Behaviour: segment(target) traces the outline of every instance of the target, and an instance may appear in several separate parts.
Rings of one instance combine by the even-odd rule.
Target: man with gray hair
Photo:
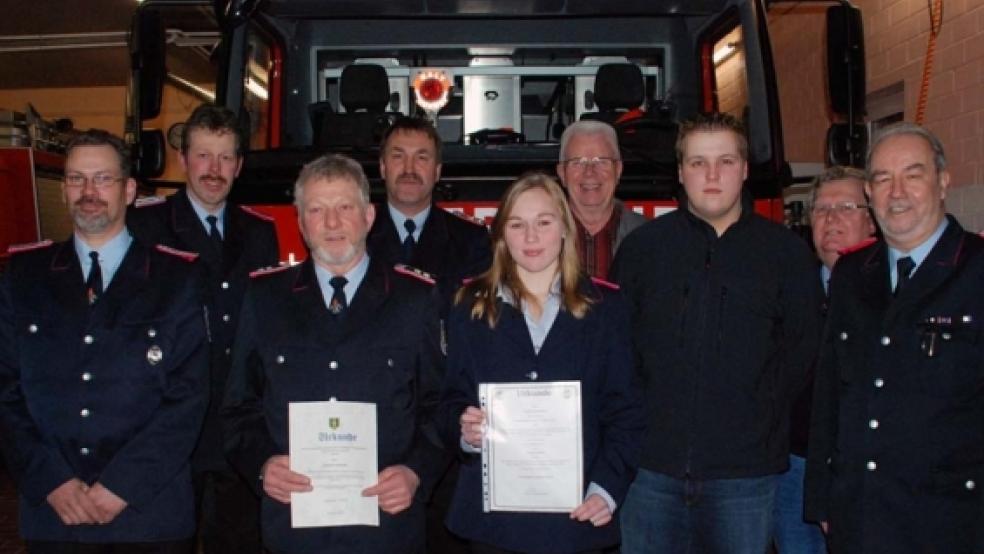
[[[831,304],[817,372],[806,479],[806,516],[826,528],[832,553],[930,553],[967,554],[984,552],[984,376],[982,325],[984,321],[984,239],[963,230],[955,218],[945,213],[944,200],[950,179],[941,142],[927,130],[910,122],[888,126],[874,137],[868,155],[866,189],[884,238],[838,259],[830,283]]]
[[[623,167],[616,132],[608,123],[595,120],[583,120],[570,125],[562,134],[560,146],[560,158],[556,168],[557,174],[567,191],[577,228],[577,247],[582,266],[589,275],[606,279],[616,251],[622,240],[634,229],[646,221],[645,217],[626,208],[621,201],[614,198],[614,192],[620,178]]]
[[[366,237],[376,215],[369,198],[369,184],[359,164],[342,155],[325,155],[305,165],[294,187],[299,226],[312,255],[301,265],[254,272],[244,303],[222,415],[228,458],[263,496],[262,534],[266,547],[277,553],[324,552],[373,553],[417,553],[424,539],[424,499],[445,462],[431,421],[443,373],[437,291],[429,276],[389,265],[366,253]],[[288,452],[288,407],[290,403],[328,400],[370,402],[377,406],[379,482],[362,491],[363,496],[377,496],[381,512],[378,527],[350,526],[295,529],[291,523],[290,495],[313,490],[310,477],[292,470]]]

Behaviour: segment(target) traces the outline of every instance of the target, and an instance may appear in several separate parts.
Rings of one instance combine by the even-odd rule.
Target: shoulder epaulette
[[[874,243],[877,239],[874,237],[869,237],[861,242],[838,251],[838,255],[845,255],[861,250]]]
[[[393,267],[395,271],[401,274],[409,276],[421,281],[433,285],[437,283],[434,276],[420,269],[403,264],[398,264]]]
[[[471,216],[465,213],[454,210],[448,210],[448,212],[460,219],[478,226],[485,227],[485,221],[477,217]]]
[[[12,245],[8,245],[7,253],[12,254],[24,252],[48,247],[54,244],[52,240],[48,239],[36,242]]]
[[[591,281],[596,285],[613,290],[620,290],[620,286],[612,282],[596,277],[591,277]]]
[[[249,278],[255,278],[273,274],[278,273],[285,270],[293,266],[285,264],[280,266],[272,266],[255,270],[249,273]]]
[[[157,251],[177,257],[189,262],[195,261],[199,256],[199,254],[194,252],[185,251],[169,247],[158,243],[155,247]]]
[[[166,202],[166,197],[162,196],[144,196],[136,199],[134,203],[134,208],[142,208],[161,204]]]
[[[249,206],[241,205],[240,209],[246,213],[263,220],[270,222],[275,222],[275,218],[267,214],[261,212]]]

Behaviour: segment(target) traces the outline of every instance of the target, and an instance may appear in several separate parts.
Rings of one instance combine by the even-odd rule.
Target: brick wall
[[[945,0],[943,24],[938,38],[924,124],[943,140],[952,177],[948,208],[966,225],[975,229],[984,228],[984,0]],[[823,131],[829,124],[824,85],[825,74],[824,11],[821,7],[799,5],[791,8],[778,4],[769,12],[770,28],[775,54],[787,157],[792,161],[814,162],[823,160]],[[904,88],[904,117],[911,122],[915,117],[930,26],[927,0],[854,0],[862,11],[865,29],[867,92],[881,90],[901,82]]]

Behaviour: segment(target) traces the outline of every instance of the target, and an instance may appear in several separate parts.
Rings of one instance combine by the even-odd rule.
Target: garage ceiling
[[[54,0],[0,0],[0,89],[93,86],[125,86],[128,77],[129,57],[125,42],[133,14],[138,4],[136,0],[94,0],[76,1]],[[100,46],[80,48],[79,42]],[[73,37],[59,37],[54,35],[76,35]],[[66,49],[54,48],[69,45]]]

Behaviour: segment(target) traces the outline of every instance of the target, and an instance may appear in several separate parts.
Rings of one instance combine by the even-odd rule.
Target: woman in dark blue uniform
[[[440,408],[445,440],[462,458],[461,473],[447,522],[451,531],[470,541],[472,553],[569,553],[598,552],[618,543],[619,533],[615,514],[634,475],[644,419],[634,383],[626,307],[615,285],[586,277],[581,270],[574,242],[575,224],[560,185],[544,174],[533,174],[521,178],[506,191],[492,230],[493,260],[491,269],[461,289],[449,319],[448,369]],[[583,502],[569,513],[483,512],[483,499],[480,449],[485,415],[478,407],[478,385],[486,382],[581,381],[584,478]]]

